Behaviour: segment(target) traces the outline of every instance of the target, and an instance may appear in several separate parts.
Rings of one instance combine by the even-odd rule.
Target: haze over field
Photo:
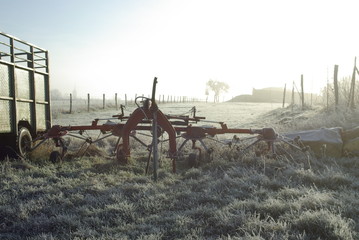
[[[206,82],[211,79],[229,83],[230,89],[225,98],[251,92],[252,88],[261,88],[273,86],[283,87],[286,82],[290,87],[294,80],[299,85],[300,75],[304,74],[306,92],[318,92],[332,77],[334,64],[339,64],[339,79],[351,74],[354,57],[358,55],[359,33],[357,29],[359,2],[354,0],[334,1],[290,1],[278,0],[270,1],[260,0],[250,1],[182,0],[121,1],[109,0],[100,2],[92,0],[63,1],[27,0],[2,1],[2,12],[0,18],[0,31],[7,33],[49,50],[52,87],[68,94],[76,88],[78,96],[84,96],[87,92],[100,97],[104,93],[150,94],[153,77],[157,76],[159,81],[158,94],[204,97]]]

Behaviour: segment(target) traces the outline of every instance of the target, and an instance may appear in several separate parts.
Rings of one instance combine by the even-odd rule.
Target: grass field
[[[9,159],[0,163],[0,239],[261,239],[359,239],[359,162],[357,157],[336,159],[330,158],[317,159],[307,154],[293,152],[291,156],[280,156],[276,159],[255,156],[250,153],[240,156],[236,150],[217,146],[211,160],[207,160],[197,168],[189,168],[180,161],[177,174],[171,174],[169,160],[163,159],[158,182],[153,182],[151,174],[145,175],[145,153],[139,152],[139,156],[126,166],[119,165],[113,159],[101,156],[77,158],[54,164],[44,160],[26,163]],[[227,120],[230,127],[266,127],[273,126],[281,131],[316,128],[322,126],[330,127],[334,126],[351,127],[358,124],[357,112],[351,113],[326,113],[318,110],[298,111],[265,107],[270,112],[262,110],[258,105],[245,108],[239,105],[218,104],[209,106],[198,113],[216,121]],[[93,111],[91,119],[79,119],[81,114],[76,116],[66,114],[63,118],[59,117],[54,120],[60,124],[72,118],[79,120],[76,124],[90,123],[95,114],[108,114],[104,111],[98,113]],[[227,113],[231,108],[231,116]]]

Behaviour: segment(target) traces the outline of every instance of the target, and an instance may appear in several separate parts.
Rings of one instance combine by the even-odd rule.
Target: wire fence
[[[150,98],[150,96],[139,95],[135,94],[135,96],[131,97],[126,94],[121,97],[117,94],[110,96],[103,94],[102,98],[98,98],[92,97],[89,93],[86,98],[74,98],[70,93],[67,98],[60,98],[52,99],[51,103],[52,107],[52,111],[63,113],[72,113],[88,111],[96,111],[100,109],[120,109],[121,105],[126,106],[135,106],[135,99],[141,97],[146,97]],[[183,96],[163,95],[159,95],[156,101],[157,104],[178,103],[187,103],[206,102],[206,100],[192,97]]]

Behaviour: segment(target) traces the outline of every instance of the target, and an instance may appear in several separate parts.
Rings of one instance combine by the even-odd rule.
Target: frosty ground
[[[258,157],[251,153],[240,155],[235,149],[222,147],[216,148],[211,160],[202,164],[197,168],[189,168],[184,164],[180,164],[177,174],[171,173],[169,164],[164,160],[159,173],[159,182],[154,182],[151,175],[145,175],[146,153],[140,154],[130,165],[122,166],[111,158],[100,154],[94,157],[73,158],[57,164],[49,163],[45,157],[32,162],[25,163],[9,159],[0,163],[0,239],[359,239],[359,181],[358,158],[315,158],[309,154],[295,152],[274,159],[263,156]],[[227,103],[198,107],[198,115],[204,115],[210,120],[227,122],[229,127],[252,128],[273,127],[279,132],[287,132],[302,129],[314,129],[320,127],[335,127],[351,128],[359,124],[357,111],[326,112],[321,108],[310,108],[304,111],[297,108],[281,108],[266,106],[267,111],[259,110],[259,104],[242,106],[243,103],[231,104]],[[108,116],[106,111],[79,114],[61,114],[53,121],[64,125],[68,120],[72,124],[88,124],[100,114]]]

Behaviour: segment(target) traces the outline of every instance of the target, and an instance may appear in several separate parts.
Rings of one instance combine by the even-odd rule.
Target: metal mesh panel
[[[46,130],[46,105],[44,104],[36,104],[36,113],[37,129],[38,131],[42,131]]]
[[[10,87],[10,82],[11,77],[10,68],[8,65],[0,64],[0,96],[4,96],[9,97],[11,96]]]
[[[32,118],[32,108],[31,103],[23,102],[18,102],[17,108],[18,112],[18,120],[25,120],[29,121],[31,125],[33,125]]]
[[[0,133],[8,133],[12,132],[12,118],[13,114],[11,114],[13,109],[12,110],[12,106],[11,101],[4,100],[0,100]]]
[[[16,69],[15,72],[17,79],[17,89],[18,97],[24,99],[31,99],[30,74],[30,72],[22,69]]]
[[[35,74],[35,82],[36,100],[39,101],[45,101],[47,100],[46,95],[46,90],[45,86],[46,86],[45,80],[45,76],[40,74]]]

